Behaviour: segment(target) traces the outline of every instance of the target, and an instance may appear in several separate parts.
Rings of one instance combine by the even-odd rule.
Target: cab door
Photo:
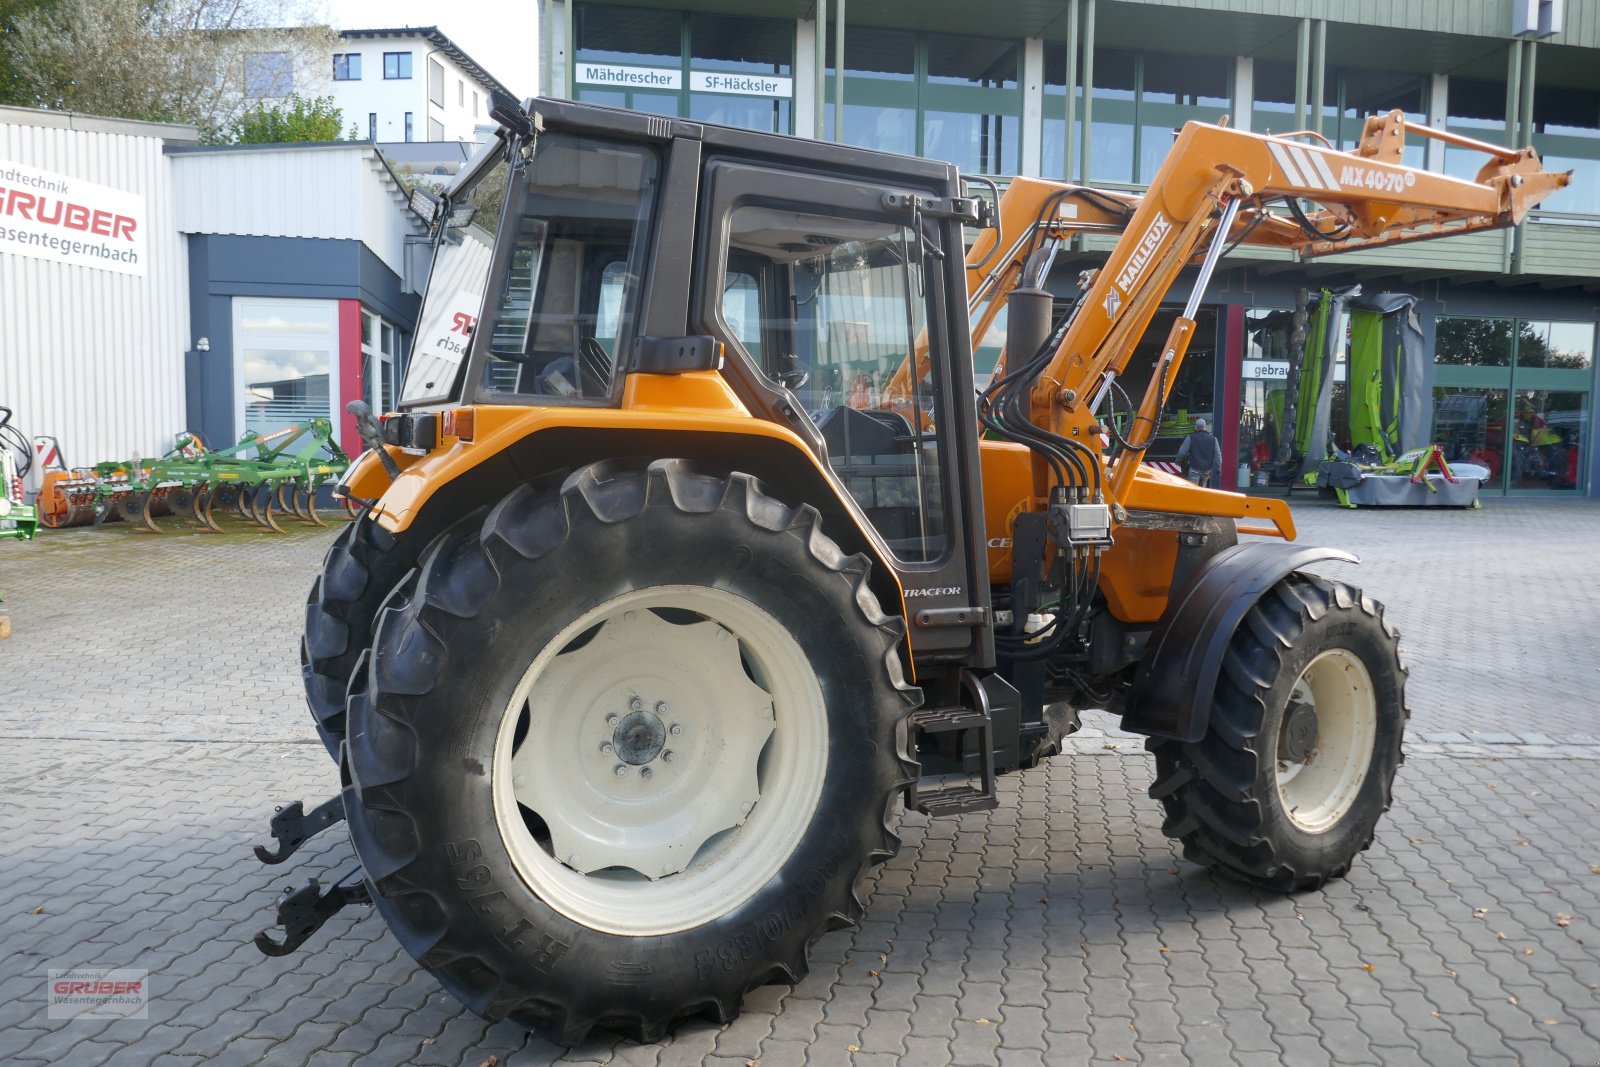
[[[800,427],[855,510],[856,520],[892,561],[905,592],[911,649],[918,661],[992,664],[988,588],[982,563],[976,421],[969,340],[965,331],[963,246],[959,224],[903,208],[912,192],[925,199],[939,192],[886,182],[848,181],[723,158],[706,164],[698,278],[691,302],[701,331],[721,339],[728,347],[729,373],[778,398],[772,409],[797,413]],[[927,352],[925,374],[895,373],[920,350]]]

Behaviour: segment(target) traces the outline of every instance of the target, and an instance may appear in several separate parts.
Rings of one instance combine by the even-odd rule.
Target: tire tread
[[[735,997],[686,1000],[650,1011],[590,1016],[555,989],[531,994],[516,988],[477,957],[449,949],[447,933],[408,923],[407,915],[427,909],[397,907],[389,922],[403,944],[473,1011],[492,1019],[509,1018],[553,1040],[572,1045],[601,1024],[643,1041],[659,1040],[679,1019],[702,1015],[725,1023],[737,1015],[745,993],[771,981],[797,982],[806,975],[808,950],[830,928],[853,925],[865,909],[857,887],[869,868],[896,853],[900,842],[892,830],[893,806],[904,784],[916,778],[907,720],[922,694],[904,681],[899,650],[904,629],[902,620],[883,611],[868,584],[871,561],[862,554],[847,555],[821,531],[821,515],[808,504],[790,508],[768,495],[750,474],[703,474],[682,460],[656,460],[642,471],[604,461],[572,472],[554,495],[521,485],[489,510],[476,534],[442,536],[424,553],[417,568],[380,610],[371,660],[371,690],[350,722],[351,829],[375,890],[387,898],[434,894],[405,880],[405,870],[418,854],[419,831],[403,804],[404,780],[423,757],[416,733],[403,721],[405,699],[426,693],[442,679],[447,666],[447,642],[441,639],[459,620],[476,617],[494,596],[509,556],[538,560],[570,538],[580,509],[604,525],[626,522],[651,505],[669,505],[689,517],[725,509],[740,512],[756,527],[797,537],[817,563],[851,585],[851,599],[878,637],[883,675],[900,702],[893,735],[900,778],[884,795],[879,837],[820,929],[807,934],[796,957],[776,961]],[[446,912],[434,899],[433,912]]]

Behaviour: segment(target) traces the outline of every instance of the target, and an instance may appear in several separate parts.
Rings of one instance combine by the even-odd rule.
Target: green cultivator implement
[[[248,431],[235,446],[209,451],[194,434],[180,434],[173,449],[159,459],[115,461],[47,475],[38,500],[43,523],[52,528],[123,520],[160,533],[155,518],[175,514],[208,531],[224,532],[217,517],[230,511],[273,532],[285,532],[279,521],[287,515],[311,525],[326,525],[317,511],[318,490],[335,481],[349,468],[349,458],[334,440],[330,420],[319,419],[297,424],[263,435]]]
[[[26,440],[12,430],[10,434],[6,433],[10,422],[11,410],[0,405],[0,540],[33,540],[38,524],[36,508],[25,504],[22,475],[27,472],[19,467],[13,449],[15,441],[20,440],[22,447],[19,452],[25,461],[31,459]]]

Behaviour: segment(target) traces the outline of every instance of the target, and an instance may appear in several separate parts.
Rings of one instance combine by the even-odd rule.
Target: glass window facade
[[[1245,314],[1244,357],[1241,366],[1238,442],[1240,462],[1248,464],[1253,471],[1262,471],[1267,464],[1276,462],[1285,437],[1284,433],[1293,309],[1251,308]]]
[[[653,113],[686,117],[699,121],[784,133],[792,132],[794,23],[784,20],[637,8],[619,5],[585,3],[576,6],[574,21],[575,70],[572,94],[576,99]]]
[[[1232,92],[1232,58],[1096,49],[1095,60],[1089,182],[1117,184],[1147,183],[1155,177],[1178,131],[1188,120],[1215,122],[1230,111]],[[1041,175],[1047,177],[1063,177],[1066,49],[1062,44],[1047,42],[1044,57],[1044,118],[1041,142]],[[1083,97],[1081,82],[1075,86],[1074,181],[1082,180],[1081,142]]]
[[[1020,74],[1021,42],[884,29],[848,27],[844,44],[845,82],[842,142],[949,161],[966,173],[1013,174],[1020,168],[1021,103]],[[834,138],[832,41],[830,37],[826,87],[825,134]]]
[[[337,302],[330,300],[233,298],[234,343],[240,424],[244,430],[266,434],[298,422],[336,417],[334,402],[339,395]]]
[[[1401,110],[1408,124],[1427,126],[1427,94],[1428,76],[1414,73],[1348,68],[1337,73],[1337,111],[1334,125],[1324,122],[1323,131],[1340,149],[1347,150],[1354,148],[1360,139],[1367,116]],[[1421,168],[1426,166],[1426,139],[1420,136],[1407,135],[1403,161],[1406,165]]]
[[[1448,85],[1448,102],[1446,126],[1449,131],[1492,143],[1504,143],[1506,129],[1506,87],[1504,82],[1451,76]],[[1445,172],[1453,176],[1471,179],[1476,175],[1484,160],[1483,154],[1467,149],[1447,145],[1445,149]]]
[[[1586,488],[1589,476],[1586,461],[1590,438],[1595,322],[1440,317],[1436,323],[1433,439],[1443,447],[1448,461],[1476,463],[1488,470],[1487,491],[1574,491]]]
[[[1324,87],[1321,132],[1340,149],[1349,150],[1359,141],[1367,116],[1401,109],[1409,122],[1426,126],[1427,75],[1349,67],[1329,70]],[[1287,133],[1295,129],[1295,63],[1257,58],[1253,68],[1252,129],[1258,132]],[[1408,135],[1404,163],[1418,167],[1425,166],[1425,138]],[[1304,127],[1312,126],[1309,97]]]
[[[1600,90],[1542,86],[1535,90],[1533,112],[1535,128],[1533,143],[1540,151],[1547,169],[1572,171],[1571,184],[1539,205],[1541,211],[1600,215]]]

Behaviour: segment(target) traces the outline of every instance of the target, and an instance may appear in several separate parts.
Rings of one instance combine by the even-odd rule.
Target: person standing
[[[1193,431],[1185,438],[1178,452],[1178,460],[1185,465],[1186,475],[1197,484],[1208,488],[1220,477],[1222,462],[1219,442],[1209,431],[1206,419],[1195,419]]]

